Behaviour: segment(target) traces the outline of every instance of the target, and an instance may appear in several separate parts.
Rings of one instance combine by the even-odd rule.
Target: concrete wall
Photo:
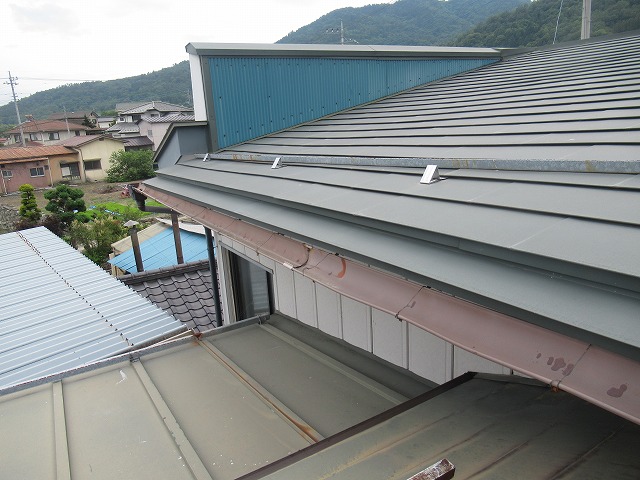
[[[405,368],[433,382],[443,383],[468,371],[504,374],[512,373],[510,369],[463,350],[421,329],[368,305],[355,301],[314,282],[300,274],[236,241],[224,236],[218,236],[218,243],[262,265],[273,272],[273,280],[275,307],[278,311],[371,353],[398,366]]]

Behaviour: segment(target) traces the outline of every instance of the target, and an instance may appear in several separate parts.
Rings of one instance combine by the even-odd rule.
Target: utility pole
[[[26,146],[25,142],[23,129],[18,106],[15,92],[14,85],[18,85],[16,82],[18,79],[11,76],[10,70],[9,73],[9,82],[5,82],[3,83],[11,85],[12,95],[16,112],[21,139],[21,143],[23,147]]]
[[[66,126],[67,131],[69,136],[71,135],[67,116],[66,108],[67,107],[63,105],[64,114]]]
[[[582,22],[581,35],[582,40],[590,38],[591,14],[591,0],[583,0]]]

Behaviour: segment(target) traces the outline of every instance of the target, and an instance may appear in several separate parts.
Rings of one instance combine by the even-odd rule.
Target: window
[[[78,130],[74,131],[75,135],[76,136],[80,136],[80,131],[76,131]]]
[[[100,160],[88,160],[84,162],[84,166],[85,170],[100,170],[102,169]]]
[[[21,136],[19,134],[15,134],[17,135],[14,135],[14,139],[16,143],[21,143]]]
[[[30,176],[33,177],[40,177],[45,175],[44,173],[44,169],[45,168],[41,167],[30,168]]]
[[[48,134],[49,140],[59,140],[60,137],[58,132],[49,132]]]
[[[36,141],[40,140],[40,138],[38,134],[36,133],[31,133],[30,132],[29,137],[31,141]]]
[[[229,251],[230,269],[232,285],[234,294],[236,313],[236,319],[241,320],[253,317],[257,315],[273,312],[271,293],[271,274],[261,267]]]
[[[154,137],[153,136],[153,131],[149,129],[148,131],[147,129],[147,136],[150,138]]]
[[[2,176],[5,178],[11,178],[13,175],[11,170],[7,170],[3,169],[2,172]]]

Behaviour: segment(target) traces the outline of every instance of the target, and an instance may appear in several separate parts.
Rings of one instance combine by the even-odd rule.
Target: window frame
[[[38,166],[36,167],[31,167],[30,170],[30,175],[32,178],[43,177],[45,176],[45,168],[42,166]],[[39,171],[42,171],[42,174],[39,174]],[[34,176],[34,171],[36,171],[36,173]]]

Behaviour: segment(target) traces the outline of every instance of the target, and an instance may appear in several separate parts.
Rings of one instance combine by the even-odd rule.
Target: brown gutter
[[[331,290],[395,316],[435,335],[461,348],[575,395],[640,425],[640,363],[590,344],[532,324],[383,272],[320,249],[313,248],[292,239],[167,194],[143,184],[141,192],[219,232],[252,248],[257,252],[279,262]]]

